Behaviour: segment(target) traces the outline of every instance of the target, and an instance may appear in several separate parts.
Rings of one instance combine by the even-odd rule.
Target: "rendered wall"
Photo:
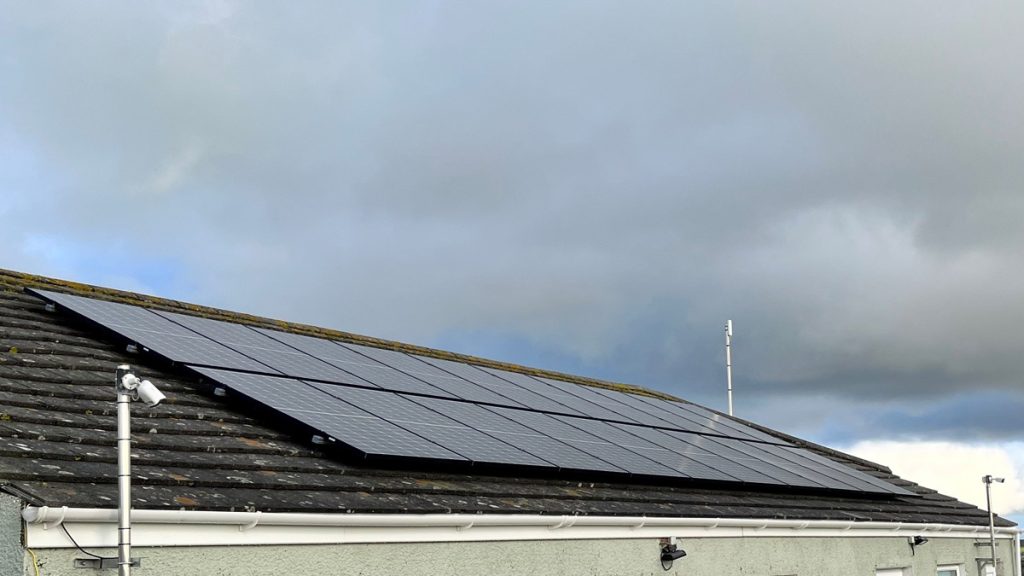
[[[615,576],[672,574],[682,576],[873,576],[878,568],[913,567],[913,576],[934,575],[937,564],[962,564],[964,576],[978,576],[976,557],[988,555],[988,546],[975,546],[975,539],[932,539],[913,554],[906,538],[721,538],[680,541],[688,556],[676,562],[672,570],[664,573],[658,560],[659,544],[654,540],[558,541],[374,545],[206,547],[135,548],[135,555],[143,557],[143,566],[132,573],[140,575],[214,574],[224,576],[277,575],[284,574],[374,576],[432,576],[454,574],[474,576]],[[72,567],[72,560],[83,555],[74,549],[37,550],[43,576],[81,576],[87,572]],[[998,548],[1004,563],[1009,561],[1011,548],[1004,541]],[[28,559],[24,574],[32,575]]]
[[[18,574],[22,567],[24,552],[22,547],[20,514],[21,508],[20,500],[5,494],[0,494],[0,575]]]

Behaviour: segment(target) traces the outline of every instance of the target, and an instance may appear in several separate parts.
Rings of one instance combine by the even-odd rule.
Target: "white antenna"
[[[733,332],[732,320],[727,320],[725,328],[726,358],[727,391],[728,401],[728,415],[733,416],[733,397],[732,374],[731,343]]]

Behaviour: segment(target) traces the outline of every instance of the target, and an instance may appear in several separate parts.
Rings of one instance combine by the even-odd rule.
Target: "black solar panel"
[[[538,382],[540,386],[535,390],[540,394],[551,398],[561,404],[571,408],[581,415],[608,421],[635,422],[627,417],[598,404],[585,399],[578,395],[571,393],[570,388],[578,385],[540,378],[528,377]]]
[[[129,305],[40,290],[35,290],[37,294],[119,334],[124,337],[175,362],[213,365],[225,368],[262,371],[269,371],[267,367],[216,342],[210,340],[162,317],[147,309]]]
[[[438,444],[474,462],[542,466],[552,466],[549,463],[486,434],[414,402],[396,393],[376,390],[319,384],[313,384],[320,390]]]
[[[414,356],[401,352],[351,344],[346,344],[350,349],[390,367],[423,381],[455,397],[470,401],[494,404],[511,405],[519,405],[506,398],[464,379],[447,372]]]
[[[440,459],[462,461],[467,460],[456,453],[298,380],[197,367],[192,369],[234,391],[277,410],[367,454]]]
[[[305,378],[357,385],[361,383],[358,378],[323,361],[267,336],[247,326],[163,311],[155,311],[158,315],[210,339],[218,342],[250,358],[266,367],[262,371],[282,374],[293,377]]]
[[[561,418],[543,413],[494,407],[490,409],[540,433],[563,442],[632,474],[677,477],[682,476],[678,472],[625,447],[616,444],[571,425]]]
[[[173,313],[45,291],[34,292],[172,361],[185,364],[207,378],[367,455],[600,472],[704,481],[770,484],[787,487],[898,494],[910,492],[699,406],[581,385],[510,371]]]
[[[416,402],[448,415],[473,428],[488,434],[563,469],[617,472],[621,473],[626,471],[562,441],[538,432],[483,406],[468,403],[421,397],[416,397]]]
[[[422,357],[420,359],[437,367],[449,373],[460,377],[502,397],[504,401],[496,402],[502,405],[520,406],[536,410],[551,411],[562,413],[575,413],[568,408],[534,392],[528,387],[521,386],[507,379],[501,378],[489,371],[470,365],[448,360]]]
[[[521,392],[513,393],[518,395],[518,401],[529,408],[546,412],[578,416],[587,416],[579,410],[558,400],[559,394],[545,393],[554,389],[525,374],[518,373],[486,367],[477,367],[481,370],[501,379],[516,385]]]
[[[262,329],[257,330],[268,336],[319,359],[355,377],[355,381],[350,380],[344,383],[382,388],[387,390],[445,396],[452,396],[443,390],[358,353],[336,342],[328,340],[301,335]]]
[[[705,459],[689,453],[685,453],[678,448],[681,443],[666,435],[662,431],[652,428],[636,425],[609,423],[609,425],[615,427],[649,442],[666,450],[671,454],[668,460],[659,460],[665,465],[686,476],[698,479],[732,482],[741,481],[738,477],[730,475],[720,470]]]
[[[680,402],[672,402],[650,399],[656,402],[663,402],[668,405],[668,409],[683,411],[692,415],[718,434],[741,439],[748,438],[776,444],[789,445],[790,443],[778,437],[769,435],[736,421],[715,413],[708,409],[698,405]]]

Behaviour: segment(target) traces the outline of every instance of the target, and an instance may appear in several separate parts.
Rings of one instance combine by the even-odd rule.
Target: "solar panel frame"
[[[656,462],[672,470],[671,476],[692,477],[665,464],[674,460],[676,456],[674,452],[614,426],[609,422],[594,419],[559,415],[551,415],[561,422],[580,429],[596,437],[604,439]]]
[[[551,467],[551,464],[487,434],[472,428],[415,402],[395,392],[319,384],[311,384],[316,388],[385,420],[434,442],[474,462],[483,463]]]
[[[750,450],[739,450],[731,443],[748,443],[748,441],[702,435],[686,434],[673,431],[666,431],[669,435],[682,439],[698,448],[755,471],[780,483],[795,487],[820,488],[819,484],[791,471],[785,467],[774,464],[761,456],[761,452],[755,443],[749,443]]]
[[[634,402],[649,406],[660,414],[665,414],[679,424],[676,428],[701,433],[716,436],[720,436],[745,440],[763,440],[757,435],[747,432],[743,426],[739,425],[731,427],[706,417],[702,417],[682,407],[680,403],[656,398],[637,395],[631,395]]]
[[[269,371],[293,377],[328,381],[342,384],[361,385],[361,379],[332,365],[245,325],[157,310],[157,314],[198,334],[234,350],[273,370]]]
[[[540,384],[542,388],[538,389],[538,393],[551,398],[559,403],[571,408],[581,415],[589,418],[610,421],[633,423],[636,422],[621,414],[612,411],[600,404],[592,402],[561,388],[538,377],[527,376]],[[566,387],[579,386],[573,383],[558,383]]]
[[[762,442],[791,446],[791,443],[781,438],[770,435],[735,421],[726,416],[718,414],[702,406],[690,403],[680,402],[672,403],[679,408],[693,413],[699,417],[705,418],[710,426],[716,425],[735,430]],[[729,434],[724,434],[728,436],[735,437]]]
[[[609,425],[620,429],[666,450],[672,454],[671,460],[662,460],[663,464],[692,478],[709,481],[740,482],[740,479],[702,461],[691,454],[685,453],[673,447],[680,444],[677,440],[664,434],[661,430],[640,425],[617,423],[608,423]]]
[[[219,365],[223,367],[236,369],[274,372],[264,365],[250,358],[160,316],[151,310],[137,306],[41,290],[30,290],[34,294],[70,310],[116,333],[129,340],[174,362],[189,364]]]
[[[227,388],[301,422],[339,441],[368,455],[422,458],[456,461],[468,461],[464,457],[446,448],[324,392],[297,379],[214,369],[190,365],[191,369]]]
[[[572,396],[598,406],[606,412],[615,415],[615,419],[610,418],[601,418],[612,421],[636,424],[644,424],[652,419],[646,415],[639,413],[633,408],[625,404],[613,402],[608,398],[594,391],[593,387],[565,382],[544,377],[536,377],[541,381]]]
[[[900,495],[916,495],[910,491],[881,480],[851,467],[839,463],[808,450],[802,448],[790,446],[772,446],[773,450],[785,458],[791,458],[805,466],[822,474],[836,478],[843,483],[855,486],[858,491],[873,493],[879,492]]]
[[[498,413],[490,407],[465,402],[425,397],[410,397],[410,399],[433,410],[457,417],[459,421],[475,429],[486,433],[552,464],[562,469],[625,473],[623,469],[610,464],[562,441],[536,431]]]
[[[263,349],[287,352],[294,352],[294,349],[245,325],[202,317],[161,310],[153,310],[154,313],[189,330],[226,346]]]
[[[525,374],[483,366],[474,366],[478,369],[486,372],[496,377],[507,381],[528,393],[520,402],[530,408],[545,412],[575,416],[587,416],[584,413],[558,400],[554,394],[550,394],[551,387]]]
[[[910,491],[716,413],[702,406],[585,386],[493,368],[281,332],[131,305],[42,290],[29,290],[172,361],[180,363],[238,393],[328,435],[367,455],[539,467],[762,484],[880,494],[911,495]]]
[[[778,468],[785,470],[802,478],[806,481],[805,486],[819,488],[832,489],[855,490],[852,486],[836,487],[836,480],[817,473],[813,470],[800,465],[793,461],[784,459],[765,449],[765,443],[753,442],[729,438],[716,438],[716,441],[725,444],[732,449],[764,461]]]
[[[352,344],[347,344],[348,347],[385,365],[428,383],[446,392],[451,396],[476,402],[504,405],[520,406],[522,405],[465,379],[445,371],[420,359],[420,357],[402,352]]]
[[[353,376],[356,380],[355,384],[366,387],[387,389],[398,392],[413,392],[446,397],[455,397],[447,392],[351,350],[335,341],[303,335],[276,331],[262,328],[255,328],[260,332],[320,360]]]
[[[651,421],[652,426],[690,431],[701,431],[702,427],[691,421],[687,420],[681,422],[677,415],[644,402],[639,396],[625,392],[593,387],[593,392],[608,399],[612,402],[626,405],[637,411],[644,413],[649,417],[661,422],[660,424]]]
[[[453,395],[416,377],[400,371],[357,353],[341,343],[333,342],[342,350],[341,354],[336,353],[331,359],[332,363],[368,381],[385,390],[448,397],[453,397]]]
[[[701,462],[708,466],[725,473],[741,481],[759,484],[776,485],[784,486],[788,484],[780,480],[765,470],[753,467],[751,462],[741,461],[737,458],[732,459],[712,450],[716,448],[712,438],[696,434],[688,434],[670,430],[663,430],[663,434],[678,441],[664,447],[684,455],[699,458]]]
[[[506,399],[498,405],[524,407],[540,410],[554,410],[566,413],[567,408],[533,392],[513,382],[495,375],[476,366],[443,359],[416,356],[417,358],[438,368],[475,384]]]
[[[579,450],[632,474],[674,477],[683,476],[677,471],[638,453],[595,436],[581,429],[560,421],[557,417],[539,412],[518,410],[498,407],[488,408],[537,432],[565,443]]]

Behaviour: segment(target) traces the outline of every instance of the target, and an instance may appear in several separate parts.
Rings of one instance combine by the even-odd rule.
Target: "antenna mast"
[[[733,397],[732,374],[731,344],[731,340],[733,333],[732,320],[727,320],[725,327],[726,361],[727,388],[728,404],[728,415],[733,416]]]

